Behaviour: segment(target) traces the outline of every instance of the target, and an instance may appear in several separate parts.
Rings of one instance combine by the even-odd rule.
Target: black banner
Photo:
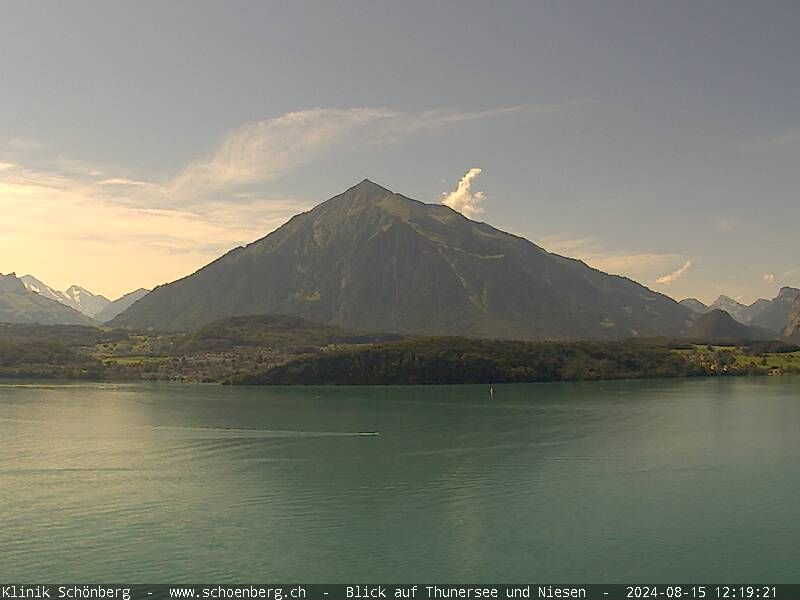
[[[92,584],[0,584],[0,600],[85,600],[89,599],[114,600],[206,599],[210,600],[251,599],[276,600],[370,600],[393,599],[435,600],[538,599],[557,599],[576,598],[590,600],[665,599],[698,600],[737,599],[763,599],[800,600],[800,584],[623,584],[619,585],[545,584],[284,584],[162,584],[156,585]]]

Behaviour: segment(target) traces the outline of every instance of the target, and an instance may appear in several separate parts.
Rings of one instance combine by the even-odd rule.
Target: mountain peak
[[[380,213],[407,214],[411,205],[422,204],[398,194],[368,179],[364,180],[320,204],[309,212],[317,217],[329,219],[333,214],[338,214],[337,219],[352,219],[356,213],[363,211],[371,211],[376,208],[381,209]]]
[[[724,295],[720,295],[717,299],[714,304],[722,303],[726,303],[738,305],[741,305],[741,303],[734,299],[728,296]]]
[[[360,182],[345,191],[344,194],[352,193],[353,192],[367,194],[371,196],[376,195],[384,196],[387,195],[394,195],[394,192],[366,178]]]
[[[0,275],[0,322],[54,324],[93,325],[93,321],[73,309],[43,295],[28,289],[22,280],[16,277],[15,272],[8,275]]]
[[[627,279],[606,275],[577,261],[549,254],[527,240],[468,219],[441,204],[427,204],[391,191],[367,179],[296,217],[262,239],[227,254],[188,277],[155,289],[113,320],[113,325],[172,330],[191,330],[217,319],[243,315],[282,314],[359,330],[431,335],[460,335],[497,338],[545,339],[556,338],[615,338],[633,336],[677,336],[689,326],[690,310]]]
[[[360,182],[344,191],[340,196],[352,197],[354,196],[364,200],[375,202],[384,198],[395,195],[393,191],[382,186],[369,179],[362,179]]]
[[[15,273],[11,272],[10,274],[4,275],[0,273],[0,290],[13,290],[24,289],[23,283],[17,278]]]
[[[388,191],[382,186],[374,182],[368,178],[365,178],[355,186],[356,188],[361,187],[376,187]]]
[[[695,312],[702,314],[709,311],[709,307],[696,298],[691,297],[682,300],[678,303],[684,306]]]
[[[710,343],[716,341],[737,342],[774,339],[778,335],[764,328],[749,326],[739,321],[726,311],[721,309],[713,309],[698,318],[690,330],[688,338]]]
[[[110,301],[102,295],[96,295],[81,286],[72,284],[66,291],[61,291],[51,287],[35,277],[29,274],[19,278],[26,289],[47,298],[68,306],[89,317],[94,318]]]

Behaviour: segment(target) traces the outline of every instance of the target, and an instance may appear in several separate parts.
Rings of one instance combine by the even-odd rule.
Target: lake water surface
[[[92,582],[573,582],[800,582],[800,377],[502,385],[491,400],[484,386],[358,388],[251,388],[158,384],[42,383],[0,384],[0,580]]]

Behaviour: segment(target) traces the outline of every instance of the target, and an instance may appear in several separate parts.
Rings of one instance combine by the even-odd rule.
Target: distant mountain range
[[[721,309],[713,309],[699,316],[688,332],[688,339],[710,343],[719,342],[738,342],[761,341],[774,339],[778,336],[771,330],[759,327],[746,325],[736,320],[727,312]]]
[[[800,289],[784,286],[773,300],[759,299],[749,305],[745,305],[729,297],[722,295],[711,305],[707,306],[695,298],[687,298],[679,303],[699,314],[703,314],[716,309],[724,310],[740,323],[768,329],[777,334],[782,333],[786,328],[792,308],[800,296]]]
[[[694,312],[698,314],[704,314],[710,310],[710,308],[699,300],[695,298],[686,298],[678,303],[688,308]]]
[[[767,300],[759,299],[752,306],[745,305],[732,298],[721,294],[711,305],[706,305],[700,301],[694,298],[688,298],[680,301],[681,304],[700,314],[704,314],[714,310],[721,310],[726,312],[739,322],[746,324],[751,320],[752,314],[758,311],[762,303],[770,303]]]
[[[110,321],[123,312],[139,300],[149,293],[148,289],[140,288],[132,292],[130,292],[115,300],[107,304],[95,317],[98,321],[105,323]]]
[[[26,275],[17,278],[27,291],[34,293],[44,298],[57,302],[74,310],[89,318],[102,323],[109,321],[128,308],[135,302],[147,294],[150,290],[140,289],[129,293],[113,301],[108,300],[105,296],[95,294],[80,286],[74,284],[64,291],[57,290],[31,275]],[[21,312],[17,318],[22,319]],[[71,323],[71,321],[63,321],[63,323]]]
[[[446,206],[421,203],[366,181],[297,216],[272,233],[245,247],[237,248],[188,277],[156,289],[113,320],[111,325],[162,330],[192,330],[217,319],[239,315],[286,314],[363,331],[528,339],[604,339],[637,336],[681,336],[688,331],[694,313],[684,306],[627,278],[606,274],[576,260],[550,253],[527,240],[471,220]]]
[[[101,310],[111,303],[107,298],[101,295],[95,295],[84,288],[76,285],[70,286],[67,290],[63,291],[58,290],[51,287],[31,275],[25,275],[19,278],[27,289],[55,301],[70,307],[87,316],[94,318]]]
[[[627,278],[603,273],[580,261],[547,252],[529,241],[468,218],[443,205],[420,203],[367,180],[293,218],[266,237],[233,250],[189,276],[151,291],[139,289],[113,301],[75,285],[62,292],[31,276],[0,275],[0,321],[51,324],[97,324],[163,331],[194,331],[218,319],[256,315],[285,315],[359,331],[419,335],[450,335],[502,339],[613,339],[636,337],[754,340],[782,336],[800,339],[800,289],[784,287],[773,300],[760,299],[748,306],[722,295],[710,307],[691,297],[678,303]]]
[[[784,330],[786,326],[794,305],[800,296],[800,289],[789,287],[783,287],[772,301],[768,301],[766,304],[762,303],[757,311],[752,313],[750,324],[768,328],[769,329],[780,332]]]
[[[751,320],[751,316],[748,311],[750,307],[743,304],[734,299],[724,295],[720,295],[709,307],[710,311],[719,310],[724,311],[740,323],[746,323]]]
[[[20,278],[12,273],[8,275],[0,275],[0,322],[23,323],[86,325],[97,324],[92,319],[64,303],[55,300],[42,294],[34,292],[28,289]]]

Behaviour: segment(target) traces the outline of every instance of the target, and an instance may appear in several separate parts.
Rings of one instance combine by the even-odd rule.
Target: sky
[[[233,247],[261,238],[286,220],[366,178],[414,199],[448,205],[473,218],[525,237],[551,251],[579,258],[604,271],[627,276],[677,299],[692,296],[709,303],[721,293],[745,302],[774,297],[782,285],[800,286],[800,2],[599,0],[469,2],[340,2],[79,1],[61,3],[4,0],[0,10],[0,273],[32,274],[59,290],[74,283],[113,298],[140,287],[153,287],[191,273]]]

